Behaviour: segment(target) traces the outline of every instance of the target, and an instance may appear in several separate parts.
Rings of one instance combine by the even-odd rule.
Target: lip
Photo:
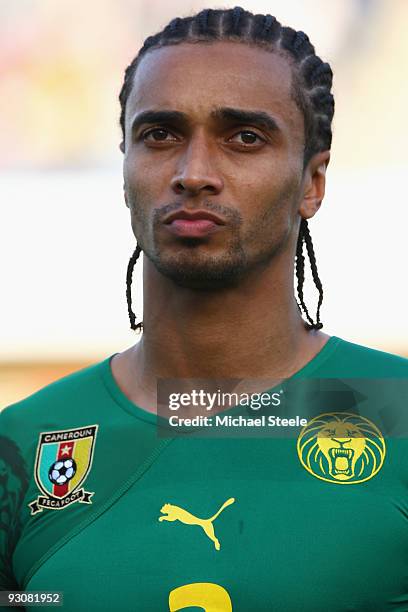
[[[207,218],[193,219],[176,218],[171,222],[164,225],[167,230],[178,237],[191,238],[202,238],[220,230],[224,227]]]
[[[197,221],[201,220],[210,221],[214,224],[219,225],[225,225],[225,221],[220,217],[216,214],[205,210],[198,210],[190,211],[183,209],[178,211],[175,211],[164,218],[163,223],[166,224],[170,224],[174,221],[179,220],[193,221]]]

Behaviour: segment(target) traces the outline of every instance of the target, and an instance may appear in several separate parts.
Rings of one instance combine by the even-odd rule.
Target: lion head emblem
[[[304,468],[316,477],[329,482],[344,484],[360,483],[373,477],[379,471],[383,464],[385,455],[385,442],[379,429],[368,419],[359,415],[343,412],[323,413],[312,419],[301,431],[298,439],[297,446],[299,458]]]

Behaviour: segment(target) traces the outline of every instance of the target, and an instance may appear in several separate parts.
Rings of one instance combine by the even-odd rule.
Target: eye
[[[242,130],[236,134],[237,135],[245,134],[245,139],[247,139],[249,134],[249,142],[243,142],[244,146],[245,145],[257,144],[253,140],[254,137],[258,139],[259,141],[264,142],[266,141],[262,138],[256,133],[250,130]]]
[[[153,142],[161,142],[166,141],[166,134],[167,134],[171,133],[165,128],[159,127],[161,128],[153,128],[145,131],[141,134],[141,138],[145,141],[146,141],[147,137],[152,134],[157,134],[160,136],[164,136],[165,137],[153,138]]]
[[[152,135],[150,141],[157,142],[165,142],[168,140],[165,135],[172,134],[166,128],[160,127],[146,130],[141,134],[140,138],[147,142],[148,137]],[[258,144],[254,140],[254,138],[262,142],[266,141],[256,133],[250,130],[242,130],[233,136],[244,135],[242,139],[244,141],[241,143],[245,146],[249,145]],[[247,141],[249,136],[249,142]]]

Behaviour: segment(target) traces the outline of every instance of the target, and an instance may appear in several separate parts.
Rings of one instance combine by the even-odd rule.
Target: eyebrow
[[[265,111],[253,111],[240,109],[229,107],[217,107],[210,112],[211,119],[218,121],[233,122],[241,124],[251,124],[268,130],[271,132],[281,132],[276,120]],[[173,110],[146,110],[135,116],[132,122],[131,130],[133,132],[143,124],[156,123],[187,125],[189,124],[188,115],[182,112]]]

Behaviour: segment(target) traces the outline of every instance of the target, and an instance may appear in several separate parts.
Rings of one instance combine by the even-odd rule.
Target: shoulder
[[[33,471],[39,435],[43,431],[63,429],[81,425],[89,417],[83,409],[82,397],[92,396],[92,389],[97,390],[100,364],[95,364],[64,377],[46,386],[24,399],[5,407],[0,413],[0,590],[9,589],[18,589],[12,569],[13,565],[12,560],[14,551],[28,518],[27,497],[33,499],[37,490],[33,477]],[[80,419],[78,410],[81,406],[82,414]]]
[[[336,361],[336,367],[346,375],[366,377],[365,376],[394,378],[408,378],[408,360],[406,357],[349,341],[344,339],[339,339],[336,348],[334,356]]]
[[[28,473],[32,471],[40,435],[44,432],[54,432],[79,429],[90,426],[98,422],[97,414],[104,402],[104,385],[102,372],[109,359],[84,368],[57,380],[22,400],[5,407],[0,413],[0,482],[2,470],[8,473],[8,483],[18,481],[20,492],[23,496],[29,481]]]
[[[93,364],[59,379],[49,384],[27,397],[17,402],[7,406],[0,411],[0,436],[7,436],[18,440],[23,447],[33,439],[33,432],[50,429],[54,426],[58,428],[70,427],[73,420],[84,418],[84,405],[94,405],[98,398],[98,394],[102,396],[104,386],[103,382],[102,371],[109,358],[100,362]]]

